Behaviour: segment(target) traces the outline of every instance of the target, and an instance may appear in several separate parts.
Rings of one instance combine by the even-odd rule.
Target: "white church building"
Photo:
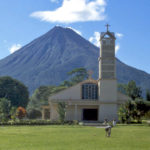
[[[42,117],[44,120],[45,116],[45,112],[47,108],[50,114],[50,120],[55,120],[55,121],[59,119],[58,108],[58,103],[61,102],[65,102],[67,107],[66,108],[66,113],[65,120],[70,121],[74,120],[81,121],[85,121],[104,122],[105,119],[111,120],[115,119],[118,120],[118,110],[119,106],[129,99],[128,96],[125,95],[117,91],[116,67],[115,50],[115,42],[116,38],[114,33],[109,31],[108,28],[108,24],[107,27],[107,31],[100,34],[100,56],[98,60],[99,62],[99,76],[98,80],[93,80],[95,79],[90,78],[69,88],[59,92],[49,97],[49,105],[43,107]]]

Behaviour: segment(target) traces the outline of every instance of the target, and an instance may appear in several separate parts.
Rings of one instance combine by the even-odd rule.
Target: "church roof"
[[[88,79],[81,82],[79,83],[82,84],[87,83],[91,83],[98,84],[98,81],[91,78]]]
[[[115,40],[116,39],[114,33],[115,32],[111,32],[107,31],[108,32],[101,32],[100,40],[103,40],[101,39],[105,38],[106,34],[107,35],[111,38]]]
[[[63,93],[68,91],[70,95],[70,90],[72,90],[78,86],[81,86],[82,84],[89,83],[98,84],[98,81],[91,78],[88,79],[83,81],[79,83],[77,83],[77,84],[67,88],[54,94],[49,97],[49,99],[58,99],[54,97],[56,97],[56,96]],[[79,95],[80,95],[80,94],[79,93]]]

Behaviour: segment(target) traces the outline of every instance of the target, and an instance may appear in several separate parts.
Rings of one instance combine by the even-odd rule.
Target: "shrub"
[[[58,111],[57,109],[59,116],[60,122],[63,123],[64,123],[66,110],[66,106],[65,102],[59,102],[58,105]]]
[[[130,123],[132,119],[131,116],[131,110],[135,109],[134,108],[134,106],[132,102],[133,101],[128,100],[130,101],[128,101],[124,104],[120,106],[122,107],[120,107],[118,112],[119,118],[119,120],[123,123]]]
[[[18,107],[17,110],[16,115],[19,119],[23,119],[26,115],[26,111],[25,108],[21,107]]]
[[[11,119],[15,121],[16,117],[16,107],[12,107],[10,111],[10,113]]]
[[[145,115],[146,119],[150,119],[150,109]]]
[[[148,102],[141,99],[135,99],[137,100],[132,101],[134,100],[130,100],[128,101],[120,107],[119,112],[118,110],[119,120],[123,123],[128,123],[135,122],[135,120],[139,123],[141,123],[142,116],[143,117],[147,114],[150,109],[150,103],[148,103]]]
[[[10,116],[11,102],[5,98],[0,98],[0,119],[3,123],[4,120],[4,122],[8,120]]]
[[[73,123],[74,125],[78,125],[79,123],[77,120],[73,120]]]

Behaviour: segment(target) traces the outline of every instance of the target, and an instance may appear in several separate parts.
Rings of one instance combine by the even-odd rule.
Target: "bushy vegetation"
[[[143,99],[135,99],[137,100],[132,101],[134,100],[130,100],[128,101],[120,107],[119,112],[118,110],[119,120],[123,123],[131,123],[136,121],[136,122],[140,123],[142,120],[142,118],[147,116],[150,111],[150,102],[142,100]]]
[[[11,104],[11,102],[5,98],[0,98],[0,121],[4,122],[5,121],[9,120],[10,116]]]
[[[119,118],[119,120],[123,123],[127,123],[136,122],[140,123],[142,118],[145,117],[145,118],[149,118],[150,108],[149,95],[149,91],[147,91],[146,98],[146,100],[145,101],[142,97],[142,92],[140,87],[137,87],[136,83],[133,81],[129,81],[129,83],[127,84],[119,84],[118,87],[119,91],[129,96],[131,99],[126,102],[126,103],[121,106],[118,112]]]
[[[26,107],[28,103],[29,99],[29,94],[26,86],[22,83],[21,82],[14,79],[10,77],[6,76],[7,77],[0,77],[0,121],[1,123],[6,122],[9,120],[13,120],[13,122],[16,118],[21,119],[25,117],[25,115],[22,115],[22,117],[19,111],[21,107],[22,109],[22,110],[26,111],[24,107]]]
[[[72,86],[78,83],[82,82],[82,81],[87,79],[89,75],[88,74],[86,69],[84,68],[77,68],[75,69],[74,69],[71,71],[67,73],[70,77],[70,80],[66,81],[65,79],[64,83],[63,81],[61,85],[68,87]]]
[[[26,119],[28,118],[24,119],[21,119],[21,120],[17,118],[18,119],[12,120],[10,120],[6,122],[7,121],[1,122],[0,123],[1,126],[5,125],[12,126],[27,125],[78,125],[78,122],[76,121],[67,121],[61,122],[60,120],[58,121],[45,120],[37,119]]]
[[[10,120],[6,122],[0,122],[0,125],[12,125],[10,126],[15,125],[56,125],[57,123],[57,125],[61,123],[57,122],[52,122],[49,120],[37,120],[37,119],[35,120],[31,119],[27,120],[28,119],[22,120],[17,119],[15,120]]]
[[[27,106],[29,99],[29,95],[27,87],[22,83],[19,81],[10,77],[6,76],[7,77],[0,77],[0,98],[5,98],[11,102],[11,106],[18,107],[20,106],[25,107]]]
[[[58,110],[57,110],[59,115],[59,119],[61,123],[64,123],[65,119],[66,107],[66,106],[65,102],[59,102],[58,105]]]
[[[18,107],[16,111],[16,117],[21,120],[22,119],[26,116],[26,112],[25,108],[21,107]]]
[[[149,101],[150,101],[150,90],[146,90],[146,100]]]
[[[0,98],[0,122],[3,123],[10,121],[8,120],[12,120],[15,121],[18,117],[18,119],[22,119],[26,116],[26,112],[25,108],[21,107],[16,108],[16,107],[11,106],[11,101],[8,100],[4,98]]]
[[[37,89],[35,91],[31,97],[27,107],[27,111],[29,118],[31,113],[32,113],[31,119],[32,118],[39,118],[39,113],[36,117],[36,113],[33,112],[37,112],[41,111],[43,105],[48,105],[48,97],[55,93],[56,93],[62,90],[66,89],[66,87],[64,86],[42,86]]]
[[[137,98],[142,98],[142,92],[141,88],[136,85],[135,81],[132,80],[127,83],[129,84],[118,84],[118,90],[124,94],[128,95],[132,100],[135,100]]]

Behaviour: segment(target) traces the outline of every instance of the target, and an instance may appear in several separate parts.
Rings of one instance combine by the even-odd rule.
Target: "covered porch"
[[[53,100],[49,101],[49,106],[45,107],[43,107],[42,119],[45,119],[46,114],[45,116],[46,109],[49,109],[49,113],[50,115],[49,119],[53,121],[55,121],[59,119],[58,108],[58,103],[60,102],[64,102],[66,105],[66,109],[65,120],[67,121],[71,121],[75,120],[80,121],[98,121],[99,115],[99,101],[95,100],[80,100],[82,99],[76,100],[64,100],[60,99],[62,100]]]

